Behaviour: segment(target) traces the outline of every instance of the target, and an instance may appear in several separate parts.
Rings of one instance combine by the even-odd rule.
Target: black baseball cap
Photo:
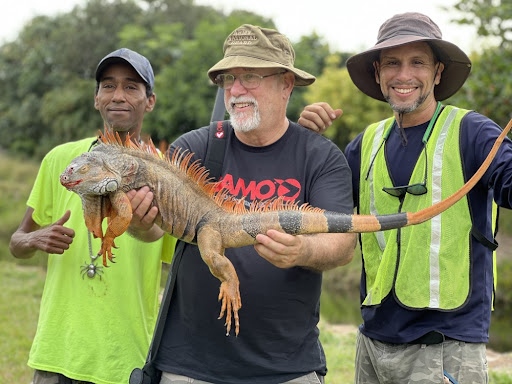
[[[102,73],[106,67],[114,62],[124,61],[131,65],[143,80],[150,88],[151,92],[153,92],[154,84],[154,75],[152,67],[148,59],[140,54],[127,48],[121,48],[110,53],[100,61],[96,69],[96,81],[99,82]]]

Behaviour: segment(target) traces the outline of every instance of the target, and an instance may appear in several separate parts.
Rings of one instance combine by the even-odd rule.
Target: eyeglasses
[[[407,193],[414,195],[422,195],[427,193],[427,189],[426,185],[427,181],[427,169],[428,163],[427,156],[426,143],[424,143],[425,166],[424,181],[421,183],[412,184],[404,186],[390,187],[383,187],[382,190],[387,193],[393,196],[401,198]]]
[[[225,73],[217,75],[215,79],[215,84],[224,89],[227,90],[231,89],[234,84],[236,78],[240,80],[241,85],[247,89],[254,89],[260,86],[262,79],[269,77],[286,73],[286,71],[281,72],[263,76],[255,73],[245,73],[236,75]]]

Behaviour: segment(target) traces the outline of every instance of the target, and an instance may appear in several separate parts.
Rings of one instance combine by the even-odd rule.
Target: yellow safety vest
[[[392,292],[398,302],[406,308],[430,308],[444,310],[454,310],[463,306],[468,299],[470,290],[471,251],[470,247],[472,223],[468,200],[464,197],[443,213],[422,224],[395,230],[361,234],[367,295],[363,303],[364,307],[377,305]],[[459,136],[461,120],[469,111],[446,105],[438,118],[426,145],[427,159],[427,193],[418,196],[407,193],[401,205],[400,199],[383,192],[382,187],[393,187],[383,150],[378,150],[384,134],[393,124],[393,118],[369,126],[363,136],[361,151],[360,196],[360,214],[382,215],[406,211],[415,212],[428,207],[446,198],[463,186],[464,182]],[[411,175],[410,184],[423,182],[425,170],[425,152],[422,151]],[[367,172],[373,158],[372,168]]]

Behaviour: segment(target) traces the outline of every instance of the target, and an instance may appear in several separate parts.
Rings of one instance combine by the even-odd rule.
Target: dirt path
[[[490,349],[487,349],[487,357],[489,369],[496,371],[506,371],[512,373],[512,353],[499,353],[494,351]]]

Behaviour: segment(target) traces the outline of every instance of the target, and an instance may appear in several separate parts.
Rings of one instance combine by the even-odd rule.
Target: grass
[[[352,383],[354,376],[355,349],[356,343],[356,332],[342,333],[336,332],[334,328],[327,323],[322,321],[319,326],[321,330],[320,337],[325,352],[328,365],[328,373],[326,377],[326,384],[331,384]]]
[[[0,325],[0,342],[2,353],[0,353],[0,383],[30,383],[34,371],[26,365],[28,358],[28,354],[37,325],[39,305],[44,283],[45,273],[42,268],[31,266],[21,266],[11,262],[0,261],[0,268],[2,272],[2,279],[0,279]]]
[[[2,279],[0,279],[0,324],[0,344],[2,352],[0,356],[0,383],[29,383],[34,372],[26,364],[32,340],[36,330],[40,299],[42,292],[45,276],[43,268],[34,266],[25,266],[6,261],[0,261],[0,268],[2,272]],[[326,354],[329,370],[326,380],[326,384],[339,384],[352,383],[354,375],[355,343],[356,332],[338,332],[334,326],[322,320],[320,324],[321,334],[321,339]],[[509,372],[490,372],[490,384],[512,384],[512,366]]]

